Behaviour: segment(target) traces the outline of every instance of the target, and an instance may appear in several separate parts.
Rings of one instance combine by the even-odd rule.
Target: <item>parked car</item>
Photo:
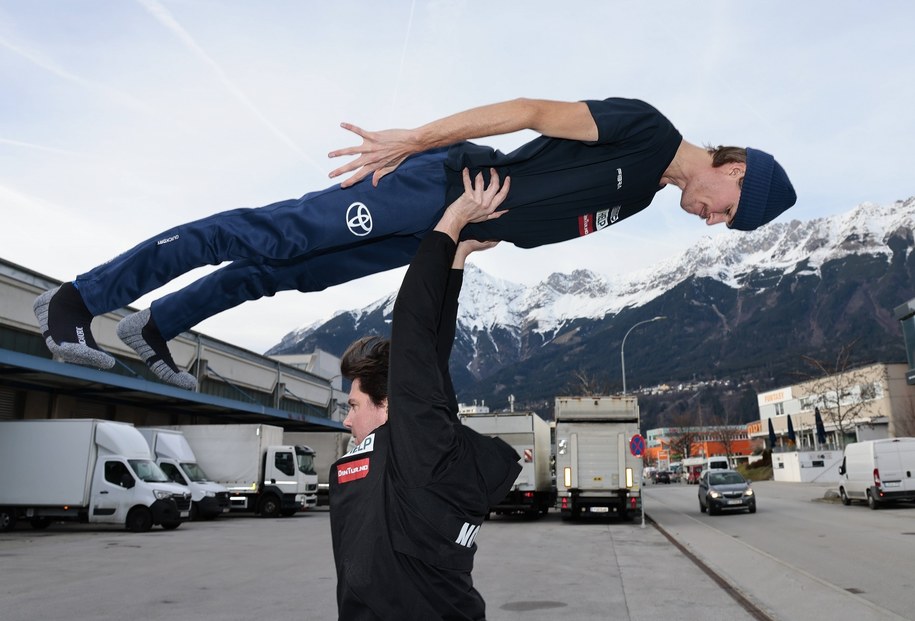
[[[738,471],[721,469],[704,470],[699,480],[698,497],[700,509],[703,513],[707,511],[711,515],[717,514],[723,510],[741,510],[745,509],[752,513],[756,513],[756,497],[748,481]]]
[[[671,479],[670,472],[666,471],[658,471],[656,474],[655,482],[660,483],[671,484]]]

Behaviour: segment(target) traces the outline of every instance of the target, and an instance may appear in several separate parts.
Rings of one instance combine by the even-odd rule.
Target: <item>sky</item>
[[[343,162],[326,157],[331,150],[360,143],[339,124],[348,121],[368,129],[411,128],[470,107],[522,96],[571,101],[619,96],[645,99],[663,112],[690,143],[750,146],[771,152],[788,172],[800,199],[780,220],[802,220],[844,213],[863,201],[885,204],[915,196],[915,39],[911,35],[915,6],[911,1],[643,1],[337,0],[333,2],[282,0],[0,0],[0,257],[55,279],[69,280],[171,226],[237,207],[256,207],[329,187],[328,173]],[[563,244],[522,251],[505,243],[472,259],[495,277],[532,286],[552,273],[585,268],[612,278],[677,255],[704,236],[742,234],[707,225],[679,208],[679,190],[669,186],[642,213],[597,234]],[[337,310],[361,308],[398,288],[402,268],[316,293],[286,292],[227,311],[198,325],[195,330],[261,353],[296,328],[329,319]],[[214,269],[203,267],[134,302],[136,309]],[[522,132],[478,141],[508,151],[535,136]]]

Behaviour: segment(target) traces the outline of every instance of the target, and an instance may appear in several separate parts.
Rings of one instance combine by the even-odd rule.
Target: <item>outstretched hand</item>
[[[350,172],[357,172],[341,182],[341,188],[350,187],[371,174],[373,186],[377,187],[379,180],[384,176],[392,172],[409,156],[422,150],[415,137],[415,133],[411,130],[395,129],[372,132],[348,123],[341,123],[341,127],[362,138],[362,145],[331,151],[328,156],[332,158],[351,155],[359,155],[356,159],[334,170],[329,175],[331,179]]]
[[[452,265],[452,269],[463,269],[467,257],[474,252],[488,250],[498,245],[499,241],[497,240],[482,241],[471,239],[459,241]]]
[[[459,238],[460,232],[466,224],[474,222],[481,222],[501,217],[506,211],[496,211],[507,197],[510,187],[510,178],[506,176],[504,183],[500,181],[497,171],[491,168],[490,185],[486,186],[482,173],[478,173],[472,182],[469,171],[466,167],[463,172],[464,193],[448,206],[435,229],[450,235],[456,243]]]

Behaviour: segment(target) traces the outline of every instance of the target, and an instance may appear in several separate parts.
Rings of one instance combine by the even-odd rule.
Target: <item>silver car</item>
[[[710,515],[714,515],[724,510],[741,510],[745,509],[752,513],[756,513],[756,497],[748,481],[738,471],[720,469],[704,470],[699,480],[698,497],[700,509],[703,514],[707,510]]]

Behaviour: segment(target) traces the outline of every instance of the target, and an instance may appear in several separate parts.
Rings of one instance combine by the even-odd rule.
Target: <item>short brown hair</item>
[[[712,163],[713,167],[719,167],[731,163],[746,163],[747,159],[747,153],[745,148],[730,146],[723,146],[713,147],[707,144],[705,147],[707,151],[712,157]]]
[[[351,344],[344,353],[341,360],[341,372],[344,378],[351,381],[358,379],[360,383],[360,389],[367,394],[376,406],[381,406],[388,396],[388,377],[390,340],[377,336],[367,336],[359,339]]]

